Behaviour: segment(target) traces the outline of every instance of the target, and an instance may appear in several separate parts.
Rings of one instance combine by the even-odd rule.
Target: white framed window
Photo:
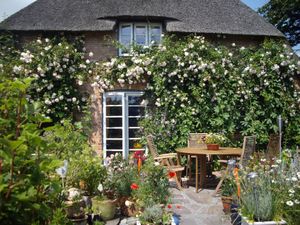
[[[141,145],[140,141],[141,139],[141,135],[140,128],[138,124],[139,120],[145,116],[145,106],[143,103],[143,92],[133,91],[129,91],[127,92],[105,92],[103,95],[103,148],[104,158],[112,154],[118,153],[122,154],[124,158],[127,158],[130,153],[136,151],[140,150],[145,151],[145,146]]]
[[[161,24],[157,23],[120,23],[119,30],[119,42],[126,48],[124,49],[120,49],[119,51],[119,55],[128,55],[130,51],[130,46],[134,43],[140,46],[149,46],[152,44],[158,44],[161,42],[162,26]]]

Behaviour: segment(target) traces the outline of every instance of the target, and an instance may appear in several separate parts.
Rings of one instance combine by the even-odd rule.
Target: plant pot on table
[[[210,150],[219,150],[219,144],[207,144],[207,149]]]

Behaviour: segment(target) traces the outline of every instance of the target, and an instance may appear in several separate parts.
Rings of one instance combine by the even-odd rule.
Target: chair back
[[[205,140],[207,133],[190,133],[189,136],[188,143],[188,147],[195,148],[199,147],[202,148],[206,148]]]
[[[154,158],[159,156],[158,152],[157,151],[156,145],[154,143],[154,139],[153,135],[148,135],[146,138],[148,147],[151,154]]]
[[[269,138],[269,142],[267,146],[267,150],[266,155],[267,159],[272,160],[274,158],[279,156],[280,152],[280,138],[279,134],[271,134]]]
[[[247,166],[249,161],[251,158],[251,157],[255,151],[256,141],[256,136],[245,136],[244,138],[243,145],[242,156],[241,154],[240,164],[243,167]]]

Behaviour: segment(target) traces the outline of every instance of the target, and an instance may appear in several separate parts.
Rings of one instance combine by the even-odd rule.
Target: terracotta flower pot
[[[219,150],[219,144],[207,144],[207,149],[210,150]]]
[[[232,201],[232,197],[224,196],[221,197],[221,198],[223,205],[223,210],[225,214],[226,214],[230,213]]]

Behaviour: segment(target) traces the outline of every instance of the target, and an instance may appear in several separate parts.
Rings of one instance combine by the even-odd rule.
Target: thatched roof
[[[125,19],[144,18],[149,21],[157,19],[163,19],[166,24],[166,30],[169,32],[179,32],[198,33],[221,34],[255,35],[272,36],[284,36],[277,29],[267,22],[254,11],[238,0],[37,0],[37,1],[8,18],[0,24],[1,29],[20,31],[106,31],[113,30],[118,20]]]

